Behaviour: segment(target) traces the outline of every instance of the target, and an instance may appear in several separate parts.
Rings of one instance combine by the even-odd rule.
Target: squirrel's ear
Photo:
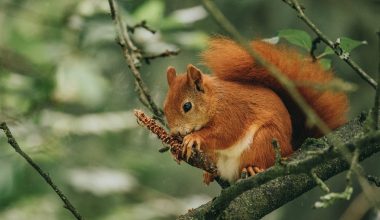
[[[171,85],[174,80],[176,76],[176,71],[174,67],[170,66],[167,69],[167,81],[169,86],[171,86]]]
[[[199,91],[204,92],[203,81],[203,79],[201,71],[191,64],[190,63],[187,67],[187,74],[188,80],[191,86],[195,86],[195,88]]]

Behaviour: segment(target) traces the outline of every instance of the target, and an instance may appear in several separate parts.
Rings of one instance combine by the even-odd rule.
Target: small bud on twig
[[[170,147],[170,151],[174,157],[174,158],[178,163],[182,160],[186,161],[190,165],[199,168],[208,172],[213,175],[217,176],[217,168],[213,162],[206,154],[195,149],[189,160],[185,160],[182,156],[182,142],[172,136],[168,134],[164,128],[157,124],[155,120],[149,117],[143,112],[139,110],[135,110],[134,113],[138,120],[139,124],[140,124],[147,128],[153,133],[157,135],[157,136],[162,142]]]

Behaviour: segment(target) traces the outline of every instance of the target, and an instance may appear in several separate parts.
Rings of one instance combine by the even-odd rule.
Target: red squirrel
[[[317,129],[306,127],[304,115],[280,84],[241,47],[233,41],[225,38],[215,38],[210,40],[209,47],[202,55],[203,61],[212,71],[213,75],[206,75],[189,63],[186,74],[177,75],[173,67],[167,68],[167,80],[169,88],[164,105],[164,112],[167,119],[171,134],[183,137],[184,152],[189,158],[194,147],[203,151],[215,162],[220,177],[232,183],[239,179],[242,172],[252,175],[261,172],[274,164],[275,156],[272,140],[276,139],[280,145],[282,157],[290,155],[293,151],[292,145],[303,140],[307,137],[316,137],[320,135]],[[318,63],[306,58],[296,51],[285,46],[274,45],[261,41],[253,41],[251,45],[255,51],[269,62],[274,65],[293,82],[324,83],[331,81],[334,77],[332,72],[324,70]],[[333,130],[346,122],[346,113],[348,109],[348,100],[346,95],[341,92],[323,91],[317,90],[312,87],[298,85],[297,89],[319,116]],[[203,179],[207,183],[213,179],[207,172]]]

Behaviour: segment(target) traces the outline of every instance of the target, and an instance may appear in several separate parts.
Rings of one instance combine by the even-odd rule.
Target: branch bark
[[[21,149],[16,140],[13,136],[10,130],[5,122],[4,122],[0,124],[0,130],[1,128],[4,132],[8,140],[8,142],[20,156],[21,156],[32,166],[45,181],[54,191],[60,198],[63,202],[64,204],[64,208],[65,208],[71,212],[76,219],[80,220],[84,219],[79,213],[77,210],[71,203],[67,197],[59,188],[53,181],[50,177],[49,174],[42,170],[39,165],[32,160],[33,159]]]
[[[374,107],[372,111],[373,115],[373,126],[375,130],[376,130],[380,129],[380,123],[379,119],[380,111],[380,87],[379,85],[376,89],[375,99],[374,103]],[[378,66],[377,81],[379,84],[380,80],[380,29],[377,33],[378,39],[378,58],[379,56]]]
[[[323,137],[319,139],[310,139],[304,143],[301,151],[293,156],[285,167],[294,167],[287,170],[277,171],[280,167],[273,167],[264,172],[246,180],[244,180],[222,191],[220,195],[211,201],[179,217],[179,219],[258,219],[315,187],[317,184],[314,180],[308,173],[312,168],[321,180],[326,180],[349,168],[350,164],[335,151],[327,137]],[[380,131],[366,133],[365,123],[366,115],[362,114],[361,116],[334,132],[328,135],[330,140],[331,137],[339,137],[349,149],[353,150],[356,145],[360,151],[359,160],[363,160],[380,151]],[[307,163],[301,163],[305,160],[311,160]]]
[[[138,69],[140,65],[140,61],[143,57],[139,50],[137,48],[132,41],[127,31],[127,27],[119,14],[116,1],[114,0],[108,0],[110,8],[111,17],[114,22],[117,35],[118,44],[119,44],[123,52],[125,60],[129,67],[135,80],[137,90],[139,94],[139,98],[142,104],[146,106],[154,115],[154,117],[158,120],[164,125],[166,124],[164,118],[163,112],[154,101],[152,97],[148,88],[144,82]]]

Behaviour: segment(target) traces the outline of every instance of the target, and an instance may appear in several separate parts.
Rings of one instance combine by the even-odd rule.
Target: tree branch
[[[335,43],[331,40],[319,29],[317,27],[304,13],[303,9],[297,0],[282,0],[283,2],[287,4],[295,10],[296,10],[300,19],[305,22],[305,23],[318,37],[321,40],[328,46],[337,54],[339,58],[348,64],[360,77],[366,81],[367,81],[375,90],[377,86],[377,82],[368,74],[355,62],[349,57],[349,54],[345,54],[343,50],[339,44]]]
[[[114,21],[115,27],[117,33],[117,37],[118,43],[123,51],[124,57],[135,79],[137,90],[139,94],[139,98],[142,103],[153,113],[155,118],[160,121],[164,125],[166,125],[163,112],[153,100],[151,96],[150,92],[148,88],[145,84],[141,77],[141,74],[137,68],[141,65],[140,61],[143,57],[137,48],[132,41],[129,35],[125,24],[119,14],[116,2],[115,0],[108,0],[110,8],[111,16],[112,20]]]
[[[179,219],[258,219],[301,195],[316,186],[316,182],[308,173],[312,168],[321,180],[326,180],[349,168],[350,164],[337,153],[333,148],[332,144],[327,137],[317,139],[308,139],[304,144],[301,151],[297,154],[293,155],[287,163],[283,167],[276,166],[271,168],[266,171],[246,180],[243,180],[222,191],[220,195],[208,203],[190,211],[185,215],[179,217]],[[353,151],[356,145],[359,150],[359,160],[363,160],[380,151],[380,132],[378,131],[364,134],[366,116],[364,115],[352,121],[329,135],[330,137],[339,137],[343,142],[346,147]],[[356,139],[354,137],[361,137]]]
[[[373,128],[376,130],[380,129],[380,123],[379,119],[380,111],[380,86],[378,86],[376,90],[374,105],[374,107],[372,111],[373,115]],[[378,60],[378,72],[377,81],[379,84],[380,80],[380,29],[377,33],[378,37]]]
[[[339,193],[335,192],[331,192],[327,187],[327,189],[326,194],[320,197],[320,201],[315,202],[313,207],[316,208],[324,208],[328,207],[332,205],[338,200],[349,200],[351,197],[353,191],[352,182],[352,174],[358,162],[359,152],[357,148],[354,148],[353,156],[351,161],[350,164],[349,170],[347,172],[346,177],[347,183],[344,191]],[[326,190],[326,188],[323,188],[328,186],[321,180],[316,182],[318,185],[322,187],[323,190]]]
[[[368,181],[372,182],[373,183],[378,187],[380,187],[380,177],[369,175],[367,177]]]
[[[144,59],[147,64],[150,64],[150,61],[154,59],[159,58],[165,57],[174,56],[179,54],[179,50],[175,51],[167,50],[159,54],[153,55],[149,55],[143,56]]]
[[[330,193],[330,189],[329,188],[324,181],[320,179],[314,170],[311,170],[311,176],[314,180],[315,182],[321,189],[323,191],[326,193]]]
[[[152,29],[148,26],[147,27],[147,22],[144,20],[132,26],[127,25],[127,30],[132,33],[134,33],[135,29],[140,28],[141,28],[145,29],[153,34],[157,33],[156,32],[156,31]]]
[[[279,83],[283,87],[293,100],[306,116],[306,123],[310,126],[315,126],[325,135],[331,132],[331,129],[325,123],[308,104],[298,90],[295,84],[274,65],[269,62],[262,57],[253,49],[249,43],[237,30],[228,20],[212,1],[213,0],[202,0],[203,4],[208,11],[219,25],[229,33],[250,55],[253,58],[269,72]],[[352,154],[341,141],[339,137],[334,137],[326,136],[332,144],[334,148],[348,163],[351,162]],[[353,172],[357,175],[359,180],[364,178],[361,166],[359,165],[353,167]],[[366,195],[370,200],[374,201],[377,199],[367,192]],[[361,180],[359,182],[363,189],[369,184]],[[298,5],[297,7],[302,11],[302,7]]]
[[[25,159],[39,174],[45,181],[54,191],[60,198],[63,202],[64,204],[64,208],[68,209],[74,216],[76,219],[80,220],[84,219],[79,213],[69,200],[53,181],[50,177],[48,173],[44,172],[39,166],[39,165],[34,162],[29,156],[28,154],[27,154],[22,150],[13,136],[10,130],[5,122],[4,122],[0,124],[0,130],[1,128],[4,132],[8,140],[8,143],[13,147],[15,151]]]
[[[312,58],[313,62],[317,61],[318,59],[318,57],[316,57],[315,52],[317,48],[317,46],[321,41],[322,40],[319,37],[315,38],[312,42],[311,50],[310,51],[310,55]]]

